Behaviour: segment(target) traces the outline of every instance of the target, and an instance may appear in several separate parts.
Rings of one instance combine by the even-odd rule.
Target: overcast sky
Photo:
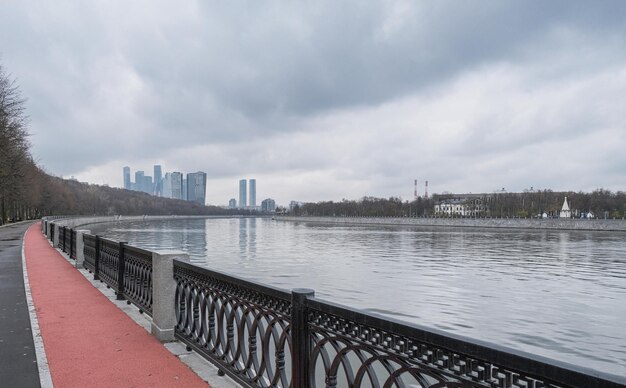
[[[153,164],[161,164],[164,171],[204,171],[208,173],[207,203],[222,205],[237,194],[239,178],[257,178],[257,202],[269,196],[286,205],[290,200],[313,201],[371,196],[413,198],[413,180],[429,180],[430,192],[492,192],[503,187],[508,191],[549,188],[559,190],[626,189],[626,2],[520,1],[312,1],[62,1],[47,2],[0,0],[0,62],[19,84],[27,102],[34,158],[51,174],[122,187],[122,166],[152,174]]]

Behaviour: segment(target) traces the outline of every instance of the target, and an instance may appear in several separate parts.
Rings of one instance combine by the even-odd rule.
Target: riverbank
[[[611,220],[607,219],[538,219],[496,218],[477,219],[467,218],[424,218],[402,217],[322,217],[300,216],[278,216],[274,219],[281,221],[325,223],[350,225],[419,226],[454,227],[485,228],[507,228],[530,229],[571,230],[604,231],[619,231],[626,232],[626,220],[622,219]]]

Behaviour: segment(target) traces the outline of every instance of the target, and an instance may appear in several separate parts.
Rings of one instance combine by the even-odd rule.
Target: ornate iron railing
[[[66,254],[70,255],[72,248],[72,231],[69,227],[64,227],[64,239],[63,250]]]
[[[503,387],[519,388],[562,387],[625,387],[615,377],[548,359],[418,326],[404,323],[324,301],[298,289],[291,293],[174,260],[174,275],[177,285],[175,306],[177,322],[176,337],[211,361],[244,386],[257,387]]]
[[[58,243],[57,247],[61,249],[62,250],[64,250],[65,236],[65,228],[66,227],[62,226],[60,227],[59,228],[59,234]]]
[[[89,234],[83,234],[84,250],[83,249],[84,255],[84,260],[83,264],[85,268],[89,270],[90,272],[94,272],[96,267],[95,266],[96,244],[96,237]]]
[[[291,368],[286,367],[290,362],[290,294],[284,291],[215,272],[180,261],[174,260],[174,278],[177,284],[175,308],[177,320],[176,337],[217,365],[220,369],[245,386],[258,387],[288,387],[291,380]]]
[[[141,312],[142,311],[152,316],[152,253],[149,251],[129,246],[125,246],[124,253],[124,282],[123,295],[130,301],[139,307]]]
[[[76,230],[72,229],[70,231],[71,240],[70,238],[70,250],[69,254],[70,258],[76,260],[77,239],[77,234]]]
[[[111,240],[100,238],[99,263],[98,273],[101,280],[111,287],[117,290],[118,284],[119,249],[119,244]]]
[[[489,344],[482,344],[473,340],[384,318],[314,298],[306,300],[309,335],[312,343],[309,358],[309,386],[342,387],[346,386],[399,387],[581,387],[618,386],[622,385],[593,376],[596,372]]]

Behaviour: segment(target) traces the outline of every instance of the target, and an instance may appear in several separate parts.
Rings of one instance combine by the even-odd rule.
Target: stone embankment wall
[[[219,218],[234,218],[251,217],[238,215],[230,216],[151,216],[129,216],[117,215],[115,216],[84,217],[82,216],[62,218],[53,217],[49,217],[48,220],[60,225],[72,228],[85,225],[92,224],[116,222],[145,221],[167,220],[180,219],[196,219]]]
[[[420,226],[457,227],[490,228],[512,228],[535,229],[580,230],[605,231],[626,231],[626,220],[622,219],[611,220],[597,219],[541,219],[493,218],[483,219],[461,218],[423,218],[401,217],[329,217],[287,216],[276,216],[277,220],[286,221],[328,223],[355,225],[387,225]]]

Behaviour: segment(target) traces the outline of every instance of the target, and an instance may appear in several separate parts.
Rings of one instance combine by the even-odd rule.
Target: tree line
[[[490,216],[507,217],[533,217],[545,213],[549,216],[557,217],[566,197],[573,216],[579,217],[581,213],[591,213],[598,218],[623,218],[626,210],[626,192],[619,191],[615,192],[603,189],[598,189],[590,193],[567,191],[569,192],[546,190],[529,191],[521,193],[494,193],[488,207]]]
[[[324,216],[376,217],[392,216],[396,217],[409,216],[422,216],[431,214],[435,203],[432,198],[424,198],[420,197],[411,202],[407,201],[403,201],[397,197],[384,198],[368,197],[364,197],[358,200],[350,200],[344,199],[340,202],[328,201],[313,203],[306,203],[294,207],[290,212],[295,215]]]
[[[566,196],[573,216],[578,216],[582,213],[592,212],[595,217],[602,218],[623,218],[626,211],[626,193],[621,191],[613,192],[603,189],[599,189],[590,193],[578,192],[557,192],[550,190],[541,190],[518,193],[494,193],[484,194],[480,196],[486,210],[478,216],[485,217],[516,217],[523,218],[540,216],[545,212],[548,216],[557,217]],[[314,203],[306,203],[296,206],[289,212],[294,215],[366,217],[401,217],[410,216],[415,217],[444,216],[435,212],[435,205],[444,201],[463,197],[457,194],[434,194],[429,198],[419,197],[412,201],[403,201],[397,197],[384,198],[364,197],[358,200],[326,201]]]
[[[148,194],[103,186],[86,184],[49,175],[36,164],[30,152],[27,127],[28,119],[25,113],[25,102],[15,81],[8,75],[0,63],[0,224],[12,221],[38,218],[45,215],[112,215],[116,214],[135,215],[215,215],[248,214],[247,210],[232,210],[180,200],[153,197]]]

